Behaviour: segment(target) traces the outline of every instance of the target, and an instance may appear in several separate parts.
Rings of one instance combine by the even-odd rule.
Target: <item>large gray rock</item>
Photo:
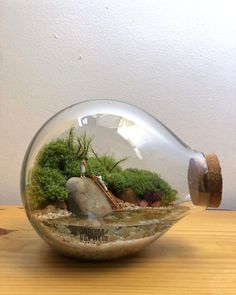
[[[84,177],[82,178],[76,177],[72,177],[67,181],[66,186],[70,193],[68,200],[68,210],[77,215],[82,213],[88,216],[102,217],[112,212],[112,208],[104,193],[101,190],[94,182],[92,179]]]

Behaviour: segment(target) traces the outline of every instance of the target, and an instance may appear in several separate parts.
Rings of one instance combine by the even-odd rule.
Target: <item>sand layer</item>
[[[132,254],[138,252],[161,236],[164,233],[178,220],[185,215],[189,207],[181,206],[173,206],[168,208],[151,208],[117,211],[100,219],[95,219],[88,216],[76,216],[68,215],[68,216],[50,219],[44,218],[38,214],[33,214],[31,220],[36,229],[43,238],[54,248],[65,255],[92,260],[103,260],[112,259]]]

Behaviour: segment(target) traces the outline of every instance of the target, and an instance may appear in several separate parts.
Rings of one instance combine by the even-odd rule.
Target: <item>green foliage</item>
[[[106,155],[99,157],[100,164],[101,163],[109,173],[112,173],[121,172],[122,168],[118,165],[122,162],[126,160],[126,158],[122,159],[118,161],[112,156]]]
[[[149,172],[149,171],[134,169],[127,169],[123,171],[123,174],[125,178],[125,187],[130,187],[138,196],[142,198],[147,191],[153,191],[155,188],[153,181],[154,180],[153,173]]]
[[[37,157],[37,165],[41,167],[46,167],[60,170],[62,174],[69,178],[73,176],[80,176],[80,164],[81,160],[87,157],[90,151],[92,138],[87,137],[85,132],[82,136],[75,136],[73,127],[72,129],[71,127],[68,138],[64,139],[58,139],[51,142],[43,147],[40,151]]]
[[[162,206],[166,206],[175,201],[177,192],[165,181],[157,174],[146,170],[134,169],[129,168],[124,171],[120,165],[126,158],[118,160],[112,155],[106,155],[98,156],[92,147],[92,138],[89,138],[85,133],[77,137],[73,128],[70,130],[67,138],[54,140],[44,146],[39,152],[36,160],[36,164],[32,172],[31,183],[27,188],[32,207],[38,208],[41,204],[58,200],[66,200],[68,197],[68,192],[65,186],[67,180],[72,177],[76,177],[80,176],[80,164],[83,159],[88,158],[88,165],[86,173],[87,176],[101,174],[107,184],[109,189],[117,196],[121,195],[127,188],[131,188],[142,200],[147,193],[159,193],[161,197],[160,201]]]
[[[96,155],[95,157],[90,157],[88,161],[88,173],[91,174],[96,174],[94,175],[100,174],[104,176],[110,173],[119,173],[123,170],[122,169],[119,165],[122,161],[125,161],[125,159],[118,160],[118,161],[112,156],[106,155],[100,156],[100,157]]]
[[[97,165],[97,169],[98,173],[102,174],[107,185],[109,189],[114,195],[118,196],[122,194],[127,188],[131,188],[142,200],[148,192],[155,193],[159,193],[161,196],[160,202],[161,206],[167,206],[172,203],[176,200],[177,191],[173,190],[169,184],[164,180],[156,173],[146,170],[137,169],[131,168],[123,170],[119,167],[117,171],[110,173],[106,170],[101,170],[105,168],[99,165],[95,158],[93,165]]]
[[[177,191],[172,189],[170,190],[168,189],[164,194],[162,197],[160,202],[161,206],[167,206],[175,202],[177,198]]]
[[[150,192],[155,193],[161,193],[162,196],[160,201],[161,205],[162,206],[166,206],[175,201],[176,199],[177,192],[171,188],[171,186],[156,173],[150,171],[130,168],[123,171],[122,174],[123,175],[125,180],[123,183],[123,190],[127,188],[131,188],[139,197],[143,199],[146,193]]]
[[[57,169],[61,171],[61,173],[65,174],[65,170],[67,166],[68,166],[75,160],[75,156],[74,151],[68,144],[68,141],[64,139],[58,139],[56,140],[51,142],[43,147],[40,151],[37,158],[37,165],[40,167],[55,169]]]
[[[66,178],[56,169],[45,167],[46,168],[36,167],[33,172],[31,185],[28,187],[28,191],[30,198],[31,204],[33,207],[37,207],[41,204],[47,201],[54,201],[58,200],[65,201],[68,197],[68,191],[65,186]]]
[[[106,169],[98,159],[93,157],[90,157],[88,160],[88,167],[87,171],[88,175],[94,174],[95,175],[96,175],[100,174],[104,176],[109,172]]]
[[[36,164],[32,172],[31,183],[28,187],[28,193],[30,197],[30,203],[35,209],[45,202],[52,202],[58,200],[66,200],[68,197],[68,192],[65,186],[66,180],[71,177],[80,175],[80,162],[87,156],[90,151],[92,139],[87,137],[85,132],[82,136],[75,136],[73,127],[69,132],[68,138],[64,139],[59,139],[52,141],[44,146],[39,152],[36,160]]]
[[[61,172],[66,176],[66,179],[68,179],[72,177],[79,177],[80,175],[80,161],[76,160],[70,162],[69,163],[68,161],[65,167],[64,171]]]
[[[117,161],[113,155],[107,155],[99,156],[92,150],[95,156],[94,160],[96,160],[99,164],[100,167],[103,167],[103,171],[104,170],[109,173],[116,172],[121,172],[122,170],[122,168],[118,165],[121,163],[127,159],[128,158],[124,158]]]
[[[125,184],[126,182],[124,175],[121,174],[123,173],[113,172],[115,173],[110,173],[105,175],[104,179],[107,185],[109,190],[113,192],[113,194],[117,196],[121,195],[125,188]]]

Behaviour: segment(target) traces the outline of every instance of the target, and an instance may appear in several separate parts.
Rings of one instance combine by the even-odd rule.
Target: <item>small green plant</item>
[[[103,167],[104,170],[109,173],[116,172],[121,172],[122,168],[119,165],[123,162],[127,160],[127,158],[126,157],[119,160],[116,160],[114,156],[113,155],[109,155],[105,154],[101,156],[98,156],[92,148],[92,153],[94,154],[96,162],[99,163],[100,166]]]
[[[98,157],[97,153],[95,157],[90,157],[88,160],[88,175],[91,174],[96,174],[94,175],[100,174],[104,176],[102,177],[106,177],[107,174],[119,173],[123,170],[122,169],[119,164],[127,159],[125,158],[120,160],[116,160],[114,156],[107,155],[99,156]]]

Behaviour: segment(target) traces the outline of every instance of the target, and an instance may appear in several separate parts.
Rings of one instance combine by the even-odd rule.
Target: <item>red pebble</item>
[[[146,200],[142,200],[141,202],[140,200],[139,206],[142,207],[147,207],[148,206],[148,202]]]
[[[155,201],[157,202],[152,203],[152,207],[160,207],[160,201]]]

